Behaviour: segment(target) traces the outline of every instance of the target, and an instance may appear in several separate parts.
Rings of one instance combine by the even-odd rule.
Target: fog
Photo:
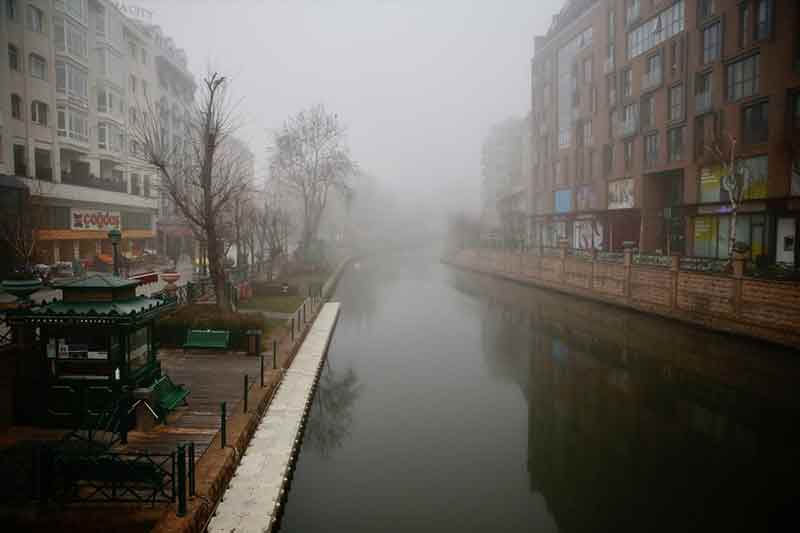
[[[529,69],[534,35],[545,32],[552,16],[561,7],[562,0],[402,0],[270,0],[264,1],[175,0],[137,2],[153,12],[153,19],[189,56],[190,68],[197,78],[212,68],[230,77],[242,120],[238,133],[255,153],[257,175],[266,177],[268,132],[280,126],[286,117],[319,102],[330,111],[336,113],[346,122],[352,157],[394,195],[397,203],[407,209],[437,215],[460,209],[478,210],[481,144],[491,124],[509,116],[523,116],[529,109]]]

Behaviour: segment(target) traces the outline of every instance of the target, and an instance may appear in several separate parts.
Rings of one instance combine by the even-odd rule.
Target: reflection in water
[[[798,472],[798,431],[797,366],[790,359],[798,354],[763,344],[722,336],[597,304],[455,272],[452,286],[483,299],[482,348],[491,373],[519,384],[528,400],[528,468],[531,490],[542,494],[561,531],[654,530],[763,530],[788,517],[796,499],[795,485]]]
[[[359,270],[348,269],[333,298],[342,303],[342,314],[328,356],[331,366],[321,380],[281,526],[282,533],[332,532],[461,533],[465,531],[517,532],[542,531],[764,531],[794,506],[798,469],[800,360],[796,352],[708,332],[674,322],[440,266],[436,254],[418,251],[364,259]]]
[[[318,384],[305,432],[305,439],[309,447],[323,456],[328,456],[332,451],[340,446],[349,433],[352,422],[352,406],[362,391],[362,387],[353,368],[349,366],[344,372],[338,372],[333,369],[328,361]]]

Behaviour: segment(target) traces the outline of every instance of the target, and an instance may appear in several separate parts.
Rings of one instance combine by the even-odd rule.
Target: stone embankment
[[[800,283],[746,277],[741,264],[734,263],[733,274],[717,274],[682,270],[677,255],[667,266],[635,264],[632,252],[628,249],[619,259],[604,260],[595,253],[586,257],[573,255],[564,248],[548,255],[489,249],[465,249],[449,256],[444,262],[457,267],[637,310],[690,323],[714,330],[750,336],[796,348],[800,346]]]

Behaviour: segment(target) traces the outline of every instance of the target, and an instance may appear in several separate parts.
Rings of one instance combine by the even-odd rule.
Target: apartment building
[[[533,242],[551,246],[566,238],[573,247],[617,251],[629,240],[645,251],[717,258],[727,258],[732,206],[721,176],[725,174],[715,147],[728,157],[735,141],[735,158],[744,178],[743,203],[737,211],[736,240],[749,244],[751,257],[756,261],[794,263],[798,252],[798,221],[800,217],[800,25],[800,3],[791,0],[569,0],[554,18],[547,35],[536,37],[532,69],[533,155],[531,233]]]
[[[3,52],[0,62],[0,171],[27,185],[42,214],[35,230],[39,239],[35,261],[45,263],[83,259],[111,253],[107,232],[114,227],[122,231],[122,252],[133,256],[157,247],[157,225],[159,217],[168,223],[175,211],[158,196],[156,172],[135,157],[138,150],[130,132],[145,109],[158,109],[165,137],[179,143],[185,129],[186,107],[194,98],[195,84],[187,68],[186,55],[148,19],[153,15],[143,10],[131,10],[104,0],[0,0],[0,46]]]

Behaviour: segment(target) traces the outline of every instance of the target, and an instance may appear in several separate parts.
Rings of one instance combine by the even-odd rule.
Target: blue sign
[[[570,212],[572,210],[571,205],[571,198],[572,200],[571,190],[561,190],[555,192],[555,212],[560,213]]]

